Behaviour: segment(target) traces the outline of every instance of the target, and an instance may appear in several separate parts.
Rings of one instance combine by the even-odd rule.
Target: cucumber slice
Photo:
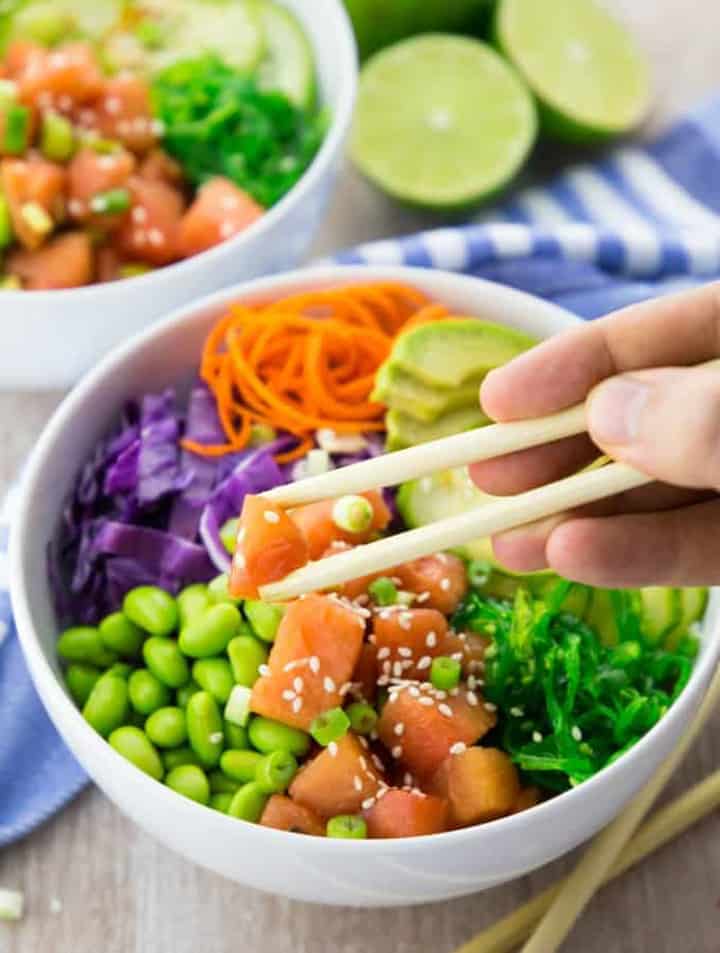
[[[669,650],[674,649],[693,623],[701,619],[706,609],[709,594],[707,588],[701,587],[693,587],[677,590],[682,610],[681,617],[677,626],[666,635],[665,646]]]
[[[678,626],[682,622],[683,612],[682,592],[678,589],[663,587],[647,587],[641,591],[643,630],[644,634],[651,643],[661,645],[666,639]]]
[[[47,46],[52,46],[70,38],[77,38],[98,41],[120,21],[123,5],[121,0],[30,0],[18,6],[9,19],[8,39],[29,39]]]
[[[258,68],[258,82],[264,89],[280,91],[299,107],[308,108],[313,104],[315,93],[315,72],[312,48],[300,24],[293,14],[284,7],[270,0],[253,0],[254,11],[262,30],[265,44],[265,54]]]

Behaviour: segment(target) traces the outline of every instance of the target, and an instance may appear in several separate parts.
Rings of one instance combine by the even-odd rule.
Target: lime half
[[[524,77],[540,102],[543,128],[557,137],[569,141],[585,143],[624,133],[638,124],[647,110],[650,98],[649,70],[643,57],[627,30],[594,0],[553,0],[549,2],[534,0],[500,0],[495,16],[495,35],[498,46]]]
[[[362,71],[350,153],[361,172],[387,192],[402,201],[435,209],[449,209],[471,205],[493,194],[513,177],[528,156],[536,135],[536,114],[533,99],[515,72],[492,48],[476,40],[443,34],[426,34],[400,42],[373,56]]]

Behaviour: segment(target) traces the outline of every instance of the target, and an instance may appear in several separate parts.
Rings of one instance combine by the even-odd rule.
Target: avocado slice
[[[473,318],[452,318],[417,326],[398,338],[390,357],[390,363],[413,375],[431,388],[452,388],[471,380],[475,380],[489,370],[505,363],[536,343],[534,339],[518,331],[495,323]]]
[[[374,389],[371,398],[422,422],[432,423],[445,413],[465,407],[477,407],[479,400],[479,387],[483,376],[472,379],[456,388],[438,388],[430,387],[410,373],[391,362],[385,363],[377,373]]]
[[[392,409],[386,413],[386,425],[387,433],[386,448],[391,451],[437,439],[487,424],[490,420],[480,409],[478,405],[474,407],[463,407],[445,414],[432,423],[424,423],[398,410]]]

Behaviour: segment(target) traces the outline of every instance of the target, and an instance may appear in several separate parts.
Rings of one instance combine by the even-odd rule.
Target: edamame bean
[[[200,686],[192,678],[187,684],[180,687],[176,692],[176,700],[178,707],[185,709],[190,698],[194,694],[201,690]]]
[[[123,602],[123,611],[130,620],[142,629],[154,636],[168,636],[178,628],[178,609],[175,599],[163,589],[155,586],[139,586],[127,593]]]
[[[239,525],[239,519],[235,517],[227,520],[220,529],[220,538],[225,548],[230,555],[234,553],[236,545]]]
[[[222,813],[227,814],[233,795],[232,793],[228,793],[218,792],[219,793],[212,794],[210,798],[210,807]]]
[[[96,731],[104,737],[108,737],[114,730],[122,725],[126,719],[128,711],[128,686],[125,680],[116,676],[106,675],[99,678],[93,687],[83,709],[83,715]]]
[[[331,818],[327,821],[326,832],[327,837],[345,839],[365,839],[367,836],[367,825],[365,821],[361,816],[348,815],[339,815]]]
[[[171,697],[169,689],[149,670],[143,668],[135,671],[131,674],[128,681],[129,699],[134,710],[142,715],[147,716],[170,703]]]
[[[264,645],[256,638],[250,635],[241,635],[232,639],[227,646],[227,653],[235,682],[243,686],[251,688],[259,676],[259,666],[267,663],[268,652]]]
[[[115,612],[103,619],[99,625],[100,636],[104,645],[124,658],[134,658],[138,656],[144,639],[144,633],[122,612]]]
[[[203,767],[214,767],[219,763],[224,744],[223,721],[217,703],[211,694],[206,691],[201,691],[192,696],[189,701],[186,710],[187,728],[190,745],[197,755]]]
[[[230,749],[223,752],[220,761],[220,767],[223,774],[237,782],[246,783],[255,779],[255,774],[258,766],[262,760],[262,755],[255,751]]]
[[[113,731],[108,740],[110,745],[121,755],[133,764],[140,770],[159,781],[163,778],[164,770],[159,754],[147,736],[138,728],[126,725]]]
[[[192,619],[181,631],[179,637],[179,646],[184,654],[196,659],[213,657],[224,652],[230,640],[239,633],[242,620],[239,610],[231,603],[220,603],[211,607]]]
[[[229,591],[229,578],[227,574],[221,574],[213,579],[208,585],[208,591],[212,603],[218,604],[227,602],[237,606],[241,605],[242,599],[233,597]]]
[[[145,641],[143,648],[143,657],[148,668],[158,679],[170,688],[178,688],[190,681],[190,672],[188,664],[177,643],[169,638],[153,636]]]
[[[234,794],[240,786],[239,782],[230,778],[221,771],[217,769],[209,773],[209,780],[211,792],[216,793],[225,793]]]
[[[207,658],[196,661],[192,668],[192,675],[195,681],[204,689],[210,692],[219,704],[224,705],[227,701],[234,685],[232,670],[229,662],[223,658]]]
[[[276,751],[265,756],[258,765],[256,769],[255,779],[262,791],[269,794],[278,793],[286,790],[298,770],[298,763],[294,756],[286,751]]]
[[[189,746],[184,746],[167,750],[161,752],[162,761],[166,771],[170,771],[182,765],[200,765],[199,759]]]
[[[160,748],[175,748],[183,744],[187,739],[186,717],[184,711],[178,707],[168,706],[157,710],[149,716],[145,725],[145,731],[150,740]]]
[[[183,589],[177,596],[177,603],[179,618],[179,623],[181,629],[193,618],[199,615],[213,604],[207,585],[199,583],[191,585]]]
[[[65,673],[65,681],[69,691],[77,706],[82,708],[88,699],[93,688],[101,673],[96,667],[81,663],[74,663],[69,666]]]
[[[57,651],[60,657],[66,661],[90,664],[105,669],[119,659],[117,653],[107,648],[104,644],[97,628],[89,626],[77,626],[66,629],[60,636],[57,643]]]
[[[121,662],[117,662],[108,668],[104,675],[113,675],[128,680],[133,670],[133,668],[129,664]]]
[[[202,768],[194,765],[182,765],[173,769],[165,778],[165,784],[178,793],[200,804],[207,805],[210,799],[210,789],[208,779]]]
[[[228,814],[236,818],[252,822],[259,821],[269,797],[256,782],[251,782],[242,786],[233,796],[228,809]]]
[[[251,719],[248,729],[248,736],[251,744],[259,751],[266,754],[279,750],[289,752],[299,758],[309,751],[310,738],[305,732],[268,718],[258,716]]]
[[[246,749],[249,745],[247,733],[246,729],[225,719],[223,728],[226,747],[233,749]]]
[[[276,636],[279,625],[285,612],[285,606],[254,600],[247,600],[244,605],[244,611],[253,632],[256,636],[266,642],[273,642]]]

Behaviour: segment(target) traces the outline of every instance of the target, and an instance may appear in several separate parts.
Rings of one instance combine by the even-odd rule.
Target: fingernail
[[[639,436],[642,416],[650,391],[648,386],[631,377],[615,377],[598,386],[591,399],[588,414],[588,425],[592,436],[602,444],[621,445],[633,443]]]

